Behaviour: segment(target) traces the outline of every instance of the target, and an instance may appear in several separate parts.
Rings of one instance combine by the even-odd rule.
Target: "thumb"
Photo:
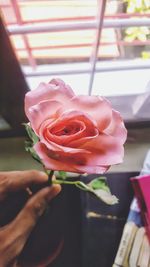
[[[30,227],[32,231],[32,229],[35,225],[38,219],[43,213],[47,207],[48,203],[61,191],[61,186],[59,185],[53,185],[50,187],[46,187],[43,189],[42,189],[32,197],[29,199],[25,206],[13,222],[13,224],[15,224],[20,225],[20,229],[22,229],[22,231],[25,227],[27,232],[28,231]]]
[[[5,245],[5,247],[7,250],[8,256],[7,254],[7,259],[10,261],[20,254],[32,230],[36,224],[38,220],[38,218],[42,215],[46,208],[49,202],[59,193],[61,189],[60,185],[54,185],[50,187],[47,187],[41,190],[28,200],[28,201],[25,206],[22,210],[18,215],[15,220],[11,223],[4,229],[3,233],[3,235],[5,231],[5,236],[8,236],[7,241]]]

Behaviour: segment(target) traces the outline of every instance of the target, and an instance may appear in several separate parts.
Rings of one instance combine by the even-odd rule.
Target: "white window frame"
[[[97,60],[97,56],[99,47],[99,42],[101,35],[102,28],[119,28],[139,26],[150,26],[150,17],[138,18],[109,19],[107,18],[104,19],[104,14],[107,0],[99,0],[98,3],[98,13],[96,19],[91,21],[91,20],[84,22],[82,21],[69,23],[65,22],[57,23],[48,23],[28,25],[12,25],[7,27],[8,33],[10,35],[22,35],[38,33],[53,32],[59,32],[66,31],[91,29],[95,29],[96,33],[96,38],[93,42],[93,52],[90,61],[90,65],[87,64],[87,67],[80,69],[76,69],[52,71],[47,71],[37,72],[33,70],[32,72],[26,72],[25,76],[29,77],[55,75],[63,75],[83,73],[89,73],[90,75],[89,86],[88,91],[89,95],[92,94],[92,89],[94,77],[95,73],[102,72],[116,71],[120,70],[127,71],[125,70],[146,69],[150,69],[150,63],[145,61],[146,62],[131,62],[127,64],[125,62],[117,63],[110,66],[96,67]],[[124,115],[126,121],[135,121],[136,118],[145,119],[140,117],[141,111],[146,109],[146,105],[150,106],[150,95],[149,91],[141,95],[136,95],[132,96],[133,100],[132,103],[132,107],[133,117],[127,117]],[[122,101],[125,99],[124,96],[119,96],[117,100]],[[114,97],[110,97],[110,100],[113,102]],[[126,97],[131,98],[131,95]],[[150,120],[150,118],[147,119]]]

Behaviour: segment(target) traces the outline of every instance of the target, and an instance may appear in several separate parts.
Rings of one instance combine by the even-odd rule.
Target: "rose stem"
[[[82,187],[82,189],[81,186],[81,182],[79,181],[70,181],[64,180],[54,179],[56,180],[52,180],[52,184],[67,184],[74,185],[78,187],[83,190],[83,191],[87,191],[87,189]]]
[[[45,172],[48,176],[48,184],[51,185],[52,183],[52,177],[54,173],[54,170],[52,170],[50,171],[45,168],[45,166],[43,166]]]
[[[52,182],[52,178],[54,174],[54,169],[53,171],[52,169],[48,175],[48,182],[51,186]]]

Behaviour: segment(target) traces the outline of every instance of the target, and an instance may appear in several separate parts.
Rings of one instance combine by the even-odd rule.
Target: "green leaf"
[[[32,145],[32,141],[26,140],[25,143],[25,150],[28,151],[28,149],[32,147],[33,143]]]
[[[30,139],[32,140],[33,144],[33,145],[37,143],[39,140],[38,136],[37,136],[31,127],[30,124],[26,123],[22,124],[24,125]]]
[[[116,196],[112,195],[108,186],[106,177],[99,177],[91,181],[88,185],[91,189],[91,191],[95,196],[99,198],[104,202],[107,204],[112,205],[118,203],[118,198],[117,200]]]
[[[89,186],[93,188],[92,189],[96,190],[97,189],[102,189],[108,192],[110,191],[108,185],[107,186],[107,181],[106,177],[101,177],[97,178],[93,180],[89,183]]]
[[[41,159],[39,157],[36,153],[34,149],[33,148],[33,147],[39,140],[38,136],[35,133],[31,127],[28,123],[24,123],[23,125],[24,125],[30,139],[30,140],[25,141],[25,150],[28,152],[30,152],[31,156],[37,161],[40,163],[42,163]]]
[[[25,150],[28,152],[30,152],[31,156],[37,161],[42,164],[42,161],[41,160],[34,150],[32,146],[26,146],[25,144]]]
[[[61,179],[64,180],[67,178],[67,173],[64,171],[58,171],[58,173]]]
[[[93,193],[94,195],[100,199],[105,203],[109,205],[113,205],[118,203],[118,200],[116,196],[111,194],[111,192],[107,192],[107,191],[100,189],[96,189],[98,190],[94,190]]]

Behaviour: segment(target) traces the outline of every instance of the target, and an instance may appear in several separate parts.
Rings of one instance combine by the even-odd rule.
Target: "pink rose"
[[[127,132],[122,119],[119,113],[111,108],[111,104],[104,98],[97,96],[83,96],[85,95],[76,96],[70,87],[61,80],[59,79],[53,79],[48,84],[42,83],[39,86],[36,90],[28,92],[25,97],[25,111],[33,130],[39,138],[39,142],[34,145],[34,149],[47,169],[52,170],[60,170],[81,173],[103,173],[112,165],[121,163],[124,155],[124,149],[123,145],[126,139]]]

